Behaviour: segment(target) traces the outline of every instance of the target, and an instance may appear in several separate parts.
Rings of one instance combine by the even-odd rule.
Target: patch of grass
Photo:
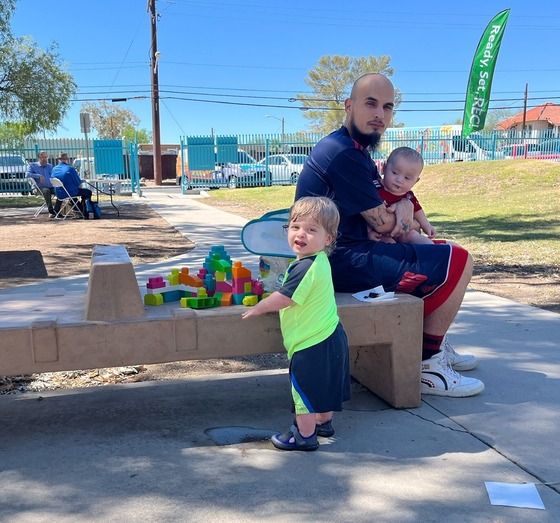
[[[454,163],[426,166],[416,187],[415,191],[428,217],[439,233],[437,237],[457,241],[473,254],[478,265],[491,265],[560,275],[560,163],[534,160],[505,160],[499,161]],[[223,207],[228,204],[243,205],[251,210],[251,218],[256,218],[269,211],[289,207],[294,200],[295,186],[280,186],[276,187],[212,191],[205,202]]]
[[[231,190],[227,188],[209,192],[209,198],[204,200],[204,203],[222,207],[229,205],[233,206],[240,205],[251,209],[251,214],[250,218],[257,218],[270,211],[290,207],[293,202],[295,193],[295,186],[274,186],[270,187],[243,188]]]
[[[560,266],[560,163],[529,160],[511,160],[507,161],[457,163],[426,167],[415,191],[429,218],[438,231],[438,237],[453,239],[469,250],[478,264],[497,265],[547,271],[558,274]]]
[[[0,209],[15,208],[23,208],[36,206],[40,206],[44,201],[42,197],[28,196],[23,196],[4,196],[0,197]]]

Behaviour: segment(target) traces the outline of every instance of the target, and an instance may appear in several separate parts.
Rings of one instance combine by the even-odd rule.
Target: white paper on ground
[[[363,291],[358,292],[352,295],[356,299],[363,302],[370,302],[395,300],[398,299],[394,296],[395,292],[385,292],[383,286],[377,286],[377,287]],[[374,297],[370,297],[370,295],[377,295]]]
[[[542,500],[536,488],[535,484],[531,483],[525,484],[514,484],[495,482],[485,482],[485,484],[491,505],[507,506],[525,508],[531,508],[545,510]]]

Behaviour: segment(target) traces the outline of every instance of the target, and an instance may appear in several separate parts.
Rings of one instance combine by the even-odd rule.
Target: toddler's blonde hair
[[[322,226],[333,239],[330,245],[325,246],[325,251],[327,255],[331,254],[335,247],[340,219],[339,211],[335,203],[330,199],[326,197],[303,197],[295,202],[290,209],[289,222],[295,221],[305,217],[313,219]]]

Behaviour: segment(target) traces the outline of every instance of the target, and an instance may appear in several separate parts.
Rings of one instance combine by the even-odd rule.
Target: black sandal
[[[316,424],[316,432],[318,436],[325,437],[330,437],[334,436],[335,432],[335,431],[332,425],[332,419],[320,424]]]
[[[312,435],[306,438],[302,436],[296,426],[292,425],[291,429],[287,432],[281,434],[273,435],[271,438],[271,442],[277,449],[284,450],[314,451],[319,448],[319,444],[317,440],[317,434],[316,432]]]
[[[316,435],[320,437],[331,437],[335,435],[335,431],[332,425],[332,419],[322,423],[316,425]],[[297,429],[297,421],[298,420],[294,419],[294,425]]]

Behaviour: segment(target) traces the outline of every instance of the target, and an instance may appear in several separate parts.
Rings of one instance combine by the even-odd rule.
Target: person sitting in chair
[[[63,152],[58,159],[58,165],[52,170],[51,177],[60,179],[68,192],[72,198],[80,196],[81,200],[80,208],[84,219],[88,219],[87,203],[89,200],[90,208],[94,208],[91,201],[92,195],[92,191],[81,187],[84,182],[80,178],[77,172],[72,166],[68,164],[68,154]],[[55,192],[58,199],[54,209],[56,214],[60,211],[62,200],[67,196],[62,188],[56,187]]]
[[[26,176],[29,178],[33,178],[42,194],[47,206],[50,218],[54,218],[56,214],[54,208],[53,209],[52,197],[54,193],[54,189],[50,180],[53,167],[48,161],[49,157],[47,151],[40,151],[38,155],[38,161],[30,163],[27,169]]]

